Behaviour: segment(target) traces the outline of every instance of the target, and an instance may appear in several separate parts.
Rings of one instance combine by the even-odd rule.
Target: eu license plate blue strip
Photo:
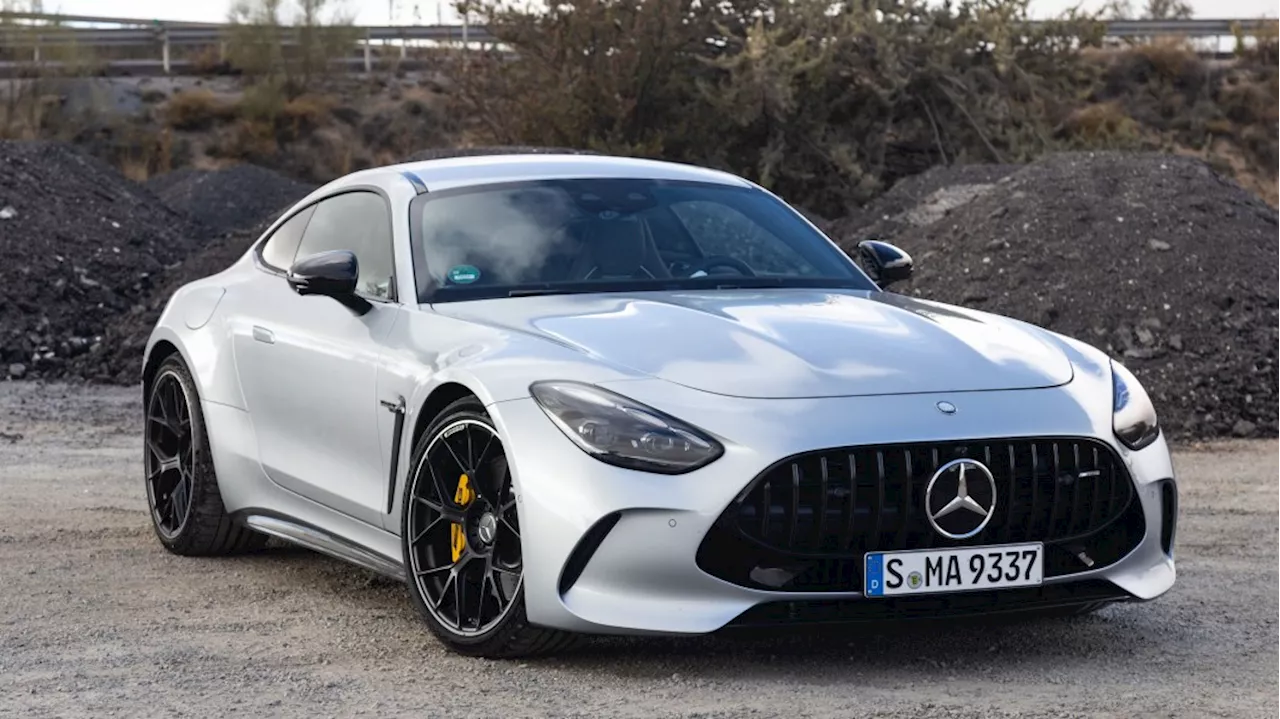
[[[875,553],[866,555],[865,564],[864,590],[865,596],[883,596],[884,589],[883,576],[883,554]]]

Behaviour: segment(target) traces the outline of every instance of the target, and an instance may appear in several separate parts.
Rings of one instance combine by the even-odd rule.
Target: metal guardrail
[[[70,44],[92,48],[157,46],[161,54],[160,69],[168,75],[176,65],[171,59],[172,47],[218,47],[223,55],[232,26],[224,24],[11,12],[0,12],[0,20],[18,24],[0,25],[0,47],[31,48],[34,61],[40,62],[40,47]],[[484,26],[457,25],[351,27],[366,72],[372,71],[373,45],[398,45],[400,57],[404,59],[406,43],[414,41],[467,44],[492,42],[494,38]],[[1253,33],[1277,24],[1275,19],[1191,19],[1187,20],[1119,20],[1107,22],[1103,37],[1121,39],[1179,36],[1193,38],[1229,37],[1238,32]],[[297,43],[297,28],[280,28],[279,43],[286,46]],[[118,60],[104,63],[124,69],[156,62],[144,60]],[[1031,21],[1030,26],[1041,25],[1047,21]],[[109,23],[116,27],[93,27]]]

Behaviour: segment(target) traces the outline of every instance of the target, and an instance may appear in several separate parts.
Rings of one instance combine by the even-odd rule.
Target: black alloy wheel
[[[521,531],[511,473],[503,441],[478,400],[468,397],[450,405],[421,437],[415,450],[404,501],[403,543],[411,597],[434,634],[454,650],[471,655],[501,657],[520,656],[557,650],[567,645],[573,635],[529,626],[524,609]]]
[[[146,409],[145,455],[146,486],[155,530],[164,538],[172,539],[180,534],[189,519],[195,471],[190,401],[175,369],[171,367],[164,370],[154,378]]]
[[[144,482],[151,518],[157,537],[166,549],[179,555],[200,556],[227,555],[256,549],[265,544],[266,537],[235,522],[225,510],[209,450],[209,442],[196,384],[180,355],[172,354],[163,360],[145,383],[144,450]]]

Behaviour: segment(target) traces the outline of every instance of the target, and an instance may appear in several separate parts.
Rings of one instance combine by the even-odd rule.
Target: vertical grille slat
[[[841,556],[858,563],[865,552],[1038,541],[1051,542],[1087,535],[1104,527],[1127,509],[1134,491],[1124,466],[1104,443],[1082,438],[1019,438],[851,447],[812,452],[789,458],[763,473],[741,497],[730,523],[760,545],[796,558],[796,562],[776,558],[776,566],[791,566],[810,556]],[[928,520],[925,487],[939,467],[962,455],[984,462],[996,482],[996,507],[987,526],[978,535],[962,540],[952,540],[935,531]],[[860,564],[841,572],[859,574]]]
[[[882,451],[876,451],[876,505],[873,514],[872,530],[868,536],[867,545],[868,550],[876,549],[880,544],[880,535],[883,524],[883,517],[886,504],[886,481],[884,463],[884,456]]]
[[[799,463],[792,462],[791,467],[792,471],[791,494],[791,501],[788,518],[789,522],[788,528],[789,544],[795,547],[800,511],[800,484],[801,480]]]
[[[1072,493],[1070,513],[1067,528],[1069,534],[1076,532],[1080,524],[1080,507],[1082,495],[1081,487],[1085,480],[1080,476],[1085,470],[1081,467],[1080,452],[1080,447],[1078,443],[1072,443],[1073,471]]]
[[[849,481],[848,514],[845,520],[844,526],[839,545],[842,549],[848,548],[853,540],[857,526],[857,501],[858,497],[857,486],[857,466],[855,454],[850,452],[847,456]]]
[[[911,535],[911,509],[914,502],[912,497],[913,479],[913,467],[910,449],[903,449],[903,487],[901,493],[901,507],[898,518],[898,529],[894,539],[895,546],[903,546],[909,539]]]
[[[772,511],[771,482],[766,481],[763,485],[759,516],[760,518],[760,536],[767,541],[769,537],[769,525]]]
[[[826,535],[825,531],[827,518],[829,483],[829,469],[827,456],[822,456],[820,460],[820,482],[819,509],[815,529],[815,544],[821,546]]]
[[[1059,447],[1056,442],[1052,447],[1052,469],[1051,473],[1052,491],[1052,496],[1049,514],[1049,521],[1046,535],[1051,538],[1060,534],[1057,522],[1060,510],[1061,486],[1061,465],[1059,453]]]
[[[1009,519],[1005,526],[1001,536],[1002,541],[1008,541],[1014,532],[1016,496],[1016,485],[1017,481],[1015,447],[1011,442],[1008,446],[1008,478],[1006,495],[1008,499]]]
[[[1038,519],[1040,491],[1039,484],[1039,458],[1036,444],[1033,441],[1030,446],[1031,459],[1030,476],[1031,496],[1030,511],[1027,522],[1027,530],[1028,534],[1033,534],[1036,530],[1036,523]]]

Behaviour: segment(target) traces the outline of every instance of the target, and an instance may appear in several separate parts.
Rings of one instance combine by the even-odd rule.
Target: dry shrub
[[[1022,0],[992,0],[983,3],[927,4],[917,1],[852,3],[812,0],[774,4],[744,0],[718,3],[672,0],[625,3],[608,0],[571,0],[534,8],[481,0],[478,11],[486,25],[522,59],[511,63],[498,51],[475,59],[460,91],[464,114],[475,119],[482,143],[569,146],[711,164],[746,175],[827,215],[837,215],[899,178],[943,161],[1021,161],[1055,146],[1051,133],[1097,73],[1079,49],[1097,41],[1100,27],[1091,17],[1074,16],[1026,30],[1027,4]]]
[[[205,88],[195,88],[175,94],[168,102],[163,111],[167,124],[175,129],[191,131],[208,129],[214,125],[234,118],[238,112],[236,104],[220,98]]]
[[[1118,101],[1088,104],[1072,112],[1064,122],[1060,131],[1068,138],[1089,147],[1124,147],[1131,146],[1137,138],[1139,131],[1138,125],[1124,110]]]
[[[333,118],[331,113],[337,103],[333,98],[315,94],[305,94],[285,102],[281,107],[277,119],[277,125],[281,131],[296,137],[315,130],[329,123]]]

